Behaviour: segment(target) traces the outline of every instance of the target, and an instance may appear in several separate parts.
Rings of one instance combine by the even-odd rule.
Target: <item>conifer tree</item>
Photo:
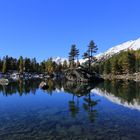
[[[137,52],[136,50],[135,57],[135,70],[136,72],[140,72],[140,50],[138,50]]]
[[[7,63],[5,59],[3,62],[2,72],[5,73],[7,72]]]
[[[104,73],[107,74],[111,73],[111,65],[109,60],[107,60],[104,65]]]
[[[123,73],[128,74],[129,73],[133,73],[135,69],[135,59],[134,54],[129,51],[127,51],[124,55],[123,66],[122,64],[123,72]]]
[[[75,67],[75,59],[77,58],[78,61],[79,51],[76,47],[76,45],[72,45],[71,48],[71,49],[69,53],[69,59],[70,67],[73,68]]]
[[[55,72],[56,68],[56,64],[57,63],[53,62],[52,58],[49,58],[45,63],[45,72],[46,72],[50,75],[54,74],[52,73]]]
[[[19,72],[22,73],[24,72],[24,61],[22,56],[20,56],[19,61]]]
[[[111,62],[111,67],[110,65],[111,69],[111,73],[115,75],[116,74],[118,74],[120,70],[119,69],[118,61],[116,57],[114,57]]]
[[[64,70],[68,68],[68,64],[66,60],[63,62],[63,66],[62,66]]]
[[[93,40],[89,43],[88,50],[84,53],[83,58],[86,59],[87,59],[88,63],[88,67],[90,71],[91,69],[91,64],[96,60],[94,56],[93,57],[93,53],[96,53],[98,49]]]

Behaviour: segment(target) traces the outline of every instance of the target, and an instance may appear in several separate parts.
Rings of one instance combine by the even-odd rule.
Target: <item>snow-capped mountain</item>
[[[66,58],[56,57],[55,56],[52,60],[58,64],[60,63],[63,64],[65,62],[63,61],[68,61],[68,59]]]
[[[122,51],[127,51],[128,49],[131,50],[136,50],[140,49],[140,38],[136,40],[132,40],[119,45],[113,47],[106,51],[107,52],[101,53],[97,55],[96,56],[98,60],[106,59],[114,55],[115,54],[120,53]]]
[[[60,63],[63,64],[65,60],[66,62],[67,60],[67,64],[69,62],[68,59],[68,58],[55,57],[52,59],[52,60],[58,64]],[[83,59],[79,59],[80,64],[84,63],[86,61]]]
[[[119,45],[113,47],[107,50],[106,52],[98,54],[99,55],[96,55],[97,60],[103,60],[108,58],[116,54],[121,52],[122,51],[127,51],[129,48],[129,50],[133,49],[131,50],[136,50],[140,49],[140,38],[136,40],[134,40],[128,41]],[[57,64],[61,63],[63,64],[65,60],[68,62],[68,58],[55,57],[54,59],[53,57],[53,62],[54,60]],[[86,61],[83,59],[79,59],[80,64],[84,63]]]

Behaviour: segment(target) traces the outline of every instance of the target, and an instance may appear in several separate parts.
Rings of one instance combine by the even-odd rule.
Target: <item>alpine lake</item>
[[[67,81],[59,80],[50,80],[52,79],[46,81],[49,86],[48,90],[43,90],[39,88],[39,84],[43,81],[38,79],[39,80],[23,80],[15,81],[11,82],[7,85],[0,86],[0,140],[140,140],[140,83],[132,81],[105,81],[101,83],[97,84],[93,83],[79,83]]]

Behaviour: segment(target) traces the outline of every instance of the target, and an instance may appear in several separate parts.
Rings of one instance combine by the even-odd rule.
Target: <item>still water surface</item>
[[[49,85],[49,89],[45,91],[39,89],[40,80],[30,80],[24,81],[13,82],[6,86],[0,86],[0,140],[139,140],[140,138],[140,83],[133,82],[113,81],[106,81],[97,85],[93,84],[89,84],[79,83],[79,84],[68,82],[50,81],[52,80],[47,81]]]

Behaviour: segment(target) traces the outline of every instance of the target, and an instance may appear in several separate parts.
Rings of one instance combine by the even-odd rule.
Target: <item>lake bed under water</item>
[[[37,80],[33,80],[29,81],[23,81],[13,82],[6,86],[0,86],[0,140],[67,140],[139,140],[140,136],[140,83],[133,82],[115,81],[106,81],[97,85],[93,84],[77,83],[66,82],[52,81],[50,80],[46,82],[49,84],[49,88],[45,91],[38,88],[41,81]]]

